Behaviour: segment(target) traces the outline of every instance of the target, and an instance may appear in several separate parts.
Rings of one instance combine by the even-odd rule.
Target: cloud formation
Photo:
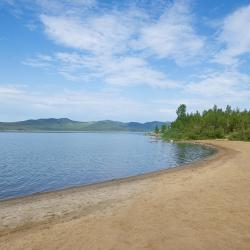
[[[250,25],[250,5],[243,7],[236,10],[236,11],[229,15],[223,20],[222,29],[218,39],[224,46],[216,56],[215,61],[222,64],[229,65],[233,64],[237,64],[240,56],[245,54],[250,53],[250,33],[246,30]]]
[[[117,107],[122,110],[117,112],[117,117],[122,117],[122,111],[129,113],[137,113],[138,117],[149,117],[148,112],[152,112],[158,116],[168,115],[172,119],[175,115],[176,106],[182,102],[188,104],[192,110],[206,108],[216,103],[221,105],[232,104],[249,107],[250,89],[250,74],[246,71],[246,67],[249,62],[250,42],[250,36],[246,29],[250,24],[250,5],[241,6],[222,16],[216,18],[217,25],[209,28],[210,32],[203,32],[208,28],[204,21],[195,10],[193,1],[178,0],[168,1],[126,1],[122,2],[113,1],[109,2],[90,0],[64,0],[60,1],[38,0],[34,1],[4,0],[19,17],[28,13],[28,17],[24,26],[29,27],[29,32],[35,32],[44,37],[43,43],[53,45],[53,50],[44,48],[29,56],[24,58],[22,62],[26,66],[44,69],[48,72],[57,73],[65,83],[69,84],[65,91],[59,88],[56,94],[47,93],[31,89],[30,94],[26,89],[0,83],[0,95],[2,102],[11,103],[25,102],[29,106],[43,110],[57,110],[60,114],[59,107],[75,112],[82,109],[87,114],[89,110],[97,116],[103,114],[110,114],[113,118],[112,107]],[[78,91],[72,91],[70,87],[71,82],[75,82],[79,87]],[[120,90],[115,93],[102,92],[106,88]],[[86,91],[92,88],[96,91]]]
[[[163,58],[167,60],[173,61],[178,64],[195,57],[200,54],[204,46],[203,38],[199,37],[196,33],[192,25],[192,17],[190,9],[184,1],[178,1],[166,7],[164,12],[158,18],[153,18],[146,12],[142,9],[137,8],[121,10],[111,10],[102,14],[77,16],[76,17],[61,15],[41,15],[40,18],[44,28],[45,34],[56,43],[63,46],[75,50],[71,53],[59,52],[53,57],[59,67],[56,67],[59,73],[68,79],[75,80],[89,80],[98,78],[102,78],[106,84],[127,86],[132,85],[144,85],[160,87],[174,87],[179,85],[179,83],[170,78],[165,72],[154,67],[151,62],[152,58]],[[36,58],[25,60],[26,64],[48,68],[48,59],[42,59],[40,55]]]
[[[31,90],[26,86],[19,86],[8,84],[0,85],[0,110],[2,114],[1,117],[6,121],[25,120],[29,114],[34,119],[43,117],[47,118],[54,117],[67,117],[78,120],[83,121],[102,120],[109,119],[125,121],[139,121],[154,120],[155,114],[163,119],[166,112],[161,111],[153,101],[144,102],[121,96],[119,92],[110,90],[103,90],[98,92],[82,90],[83,91],[74,91],[69,89],[65,89],[48,93],[49,92],[38,90]]]
[[[203,37],[197,34],[193,25],[193,17],[191,12],[190,7],[187,2],[181,1],[176,1],[173,5],[165,9],[164,13],[160,16],[158,20],[153,21],[152,24],[146,25],[142,28],[140,32],[140,36],[137,42],[138,46],[146,50],[150,50],[150,53],[153,53],[156,57],[161,58],[172,59],[178,64],[195,57],[201,53],[205,45]]]

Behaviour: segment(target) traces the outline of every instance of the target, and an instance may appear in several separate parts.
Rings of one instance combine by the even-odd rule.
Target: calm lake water
[[[28,195],[34,193],[93,183],[151,172],[185,164],[209,155],[213,153],[213,150],[197,145],[167,143],[160,141],[156,141],[149,137],[139,133],[0,133],[0,199],[5,199],[13,197]]]

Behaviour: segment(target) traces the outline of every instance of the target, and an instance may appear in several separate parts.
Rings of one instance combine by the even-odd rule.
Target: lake
[[[109,180],[137,175],[156,171],[182,165],[202,158],[212,154],[215,150],[199,145],[168,143],[146,136],[142,133],[43,133],[13,133],[0,133],[0,199],[6,199],[21,196],[29,195],[33,193],[48,191],[82,185],[96,183]]]

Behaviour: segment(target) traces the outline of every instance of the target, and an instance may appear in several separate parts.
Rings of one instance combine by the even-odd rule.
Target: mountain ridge
[[[31,119],[22,121],[12,122],[0,122],[0,131],[115,131],[148,132],[153,131],[156,126],[160,127],[164,124],[169,124],[169,122],[154,121],[141,123],[142,122],[124,122],[109,120],[91,121],[87,122],[75,121],[68,118],[41,118],[39,119]]]

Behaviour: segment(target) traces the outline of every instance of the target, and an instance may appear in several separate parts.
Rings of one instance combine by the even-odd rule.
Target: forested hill
[[[17,122],[0,122],[0,131],[123,131],[146,132],[153,131],[157,125],[159,127],[165,123],[163,122],[156,121],[143,123],[135,122],[130,122],[126,123],[122,122],[108,120],[92,122],[84,122],[74,121],[67,118],[62,118],[58,119],[52,118],[48,118],[50,119],[45,119],[29,120]]]
[[[225,138],[233,140],[241,140],[250,141],[250,110],[245,110],[241,111],[238,109],[233,109],[228,105],[225,110],[219,108],[215,105],[212,109],[206,110],[201,113],[197,111],[196,113],[186,113],[186,105],[183,104],[178,107],[177,112],[177,118],[169,127],[163,126],[161,130],[156,129],[156,133],[157,132],[161,131],[163,138],[168,139],[182,140],[193,139]]]

